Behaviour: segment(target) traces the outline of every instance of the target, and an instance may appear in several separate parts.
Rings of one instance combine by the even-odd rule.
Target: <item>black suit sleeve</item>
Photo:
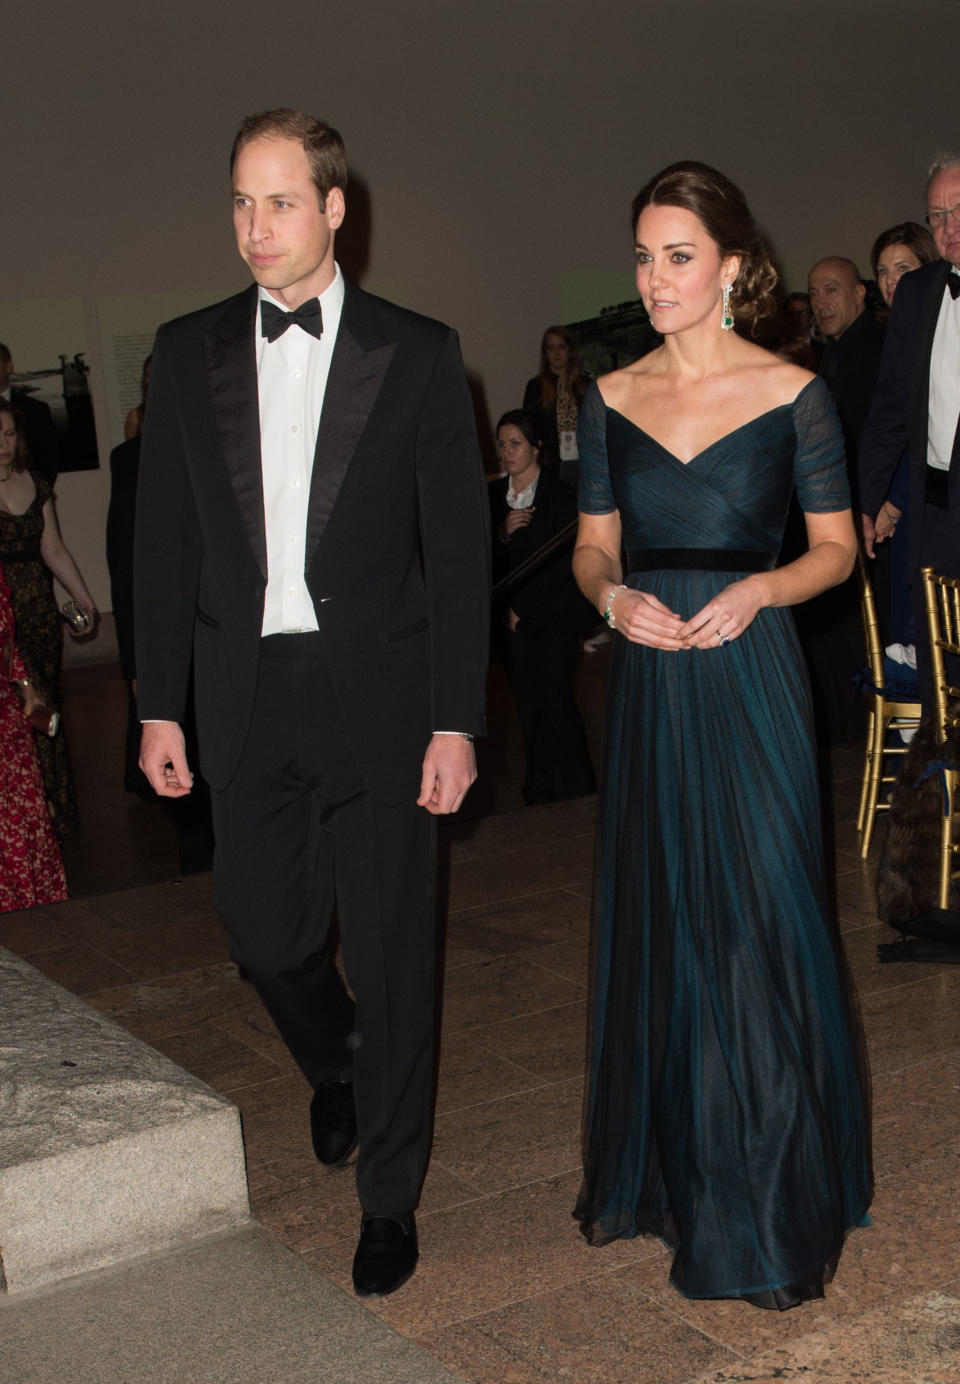
[[[873,519],[885,498],[909,439],[909,397],[917,317],[911,297],[910,275],[905,275],[898,286],[886,332],[879,373],[860,443],[857,460],[861,509]]]
[[[123,677],[128,680],[135,679],[133,592],[133,555],[136,501],[137,473],[139,464],[140,438],[136,437],[121,444],[112,450],[110,457],[111,495],[106,524],[106,556],[110,576],[111,596],[118,649]]]
[[[461,731],[477,735],[485,734],[484,697],[488,651],[490,568],[489,513],[472,405],[456,334],[452,330],[436,361],[419,421],[416,452],[421,538],[431,637],[431,713],[433,730]]]
[[[183,722],[192,660],[192,641],[201,557],[201,533],[186,464],[186,456],[170,364],[173,354],[163,328],[156,338],[151,367],[150,406],[146,412],[137,490],[134,566],[134,610],[138,708],[141,719]]]

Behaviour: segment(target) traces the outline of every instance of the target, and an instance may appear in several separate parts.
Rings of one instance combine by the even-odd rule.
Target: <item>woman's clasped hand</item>
[[[632,642],[664,650],[713,649],[724,646],[744,632],[763,605],[762,589],[753,576],[728,586],[689,619],[672,611],[652,593],[625,589],[617,592],[609,606],[616,631]]]

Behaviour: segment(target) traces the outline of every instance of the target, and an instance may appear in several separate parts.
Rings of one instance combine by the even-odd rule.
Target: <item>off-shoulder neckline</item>
[[[770,408],[712,441],[685,462],[659,440],[619,410],[606,403],[597,386],[597,393],[606,411],[614,414],[681,466],[688,466],[715,449],[719,445],[763,420],[786,409],[793,410],[801,398],[812,386],[820,381],[819,376],[813,376],[798,392],[793,401]]]

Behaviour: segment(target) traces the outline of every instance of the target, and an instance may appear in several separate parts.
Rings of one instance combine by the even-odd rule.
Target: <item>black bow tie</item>
[[[957,273],[951,272],[947,281],[947,285],[954,301],[960,296],[960,277]]]
[[[261,300],[261,333],[271,343],[277,340],[287,329],[290,325],[295,324],[319,340],[323,330],[321,307],[318,298],[314,297],[306,301],[293,311],[287,312],[267,300]]]

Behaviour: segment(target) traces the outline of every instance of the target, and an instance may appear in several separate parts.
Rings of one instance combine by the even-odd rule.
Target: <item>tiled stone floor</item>
[[[777,1316],[734,1303],[689,1302],[669,1288],[667,1251],[652,1241],[621,1242],[597,1251],[582,1241],[569,1214],[576,1193],[595,803],[591,800],[523,810],[516,794],[516,737],[495,697],[494,718],[502,732],[485,805],[501,810],[450,825],[445,833],[449,896],[443,1038],[435,1148],[420,1215],[422,1266],[405,1290],[369,1308],[473,1384],[761,1384],[780,1379],[815,1384],[960,1384],[960,969],[922,965],[878,965],[875,943],[892,935],[873,915],[873,863],[861,864],[853,830],[860,752],[842,748],[831,757],[831,786],[837,915],[856,982],[871,1054],[877,1184],[872,1227],[852,1234],[826,1300]],[[242,1112],[253,1210],[276,1237],[346,1288],[359,1217],[350,1168],[327,1173],[311,1157],[306,1117],[309,1093],[252,992],[229,961],[209,902],[210,876],[173,878],[173,835],[160,809],[125,800],[112,789],[119,738],[107,680],[88,668],[75,673],[69,727],[87,727],[76,752],[87,836],[67,849],[74,898],[65,904],[0,918],[0,941],[235,1100]],[[603,655],[584,672],[592,735],[596,741]]]

